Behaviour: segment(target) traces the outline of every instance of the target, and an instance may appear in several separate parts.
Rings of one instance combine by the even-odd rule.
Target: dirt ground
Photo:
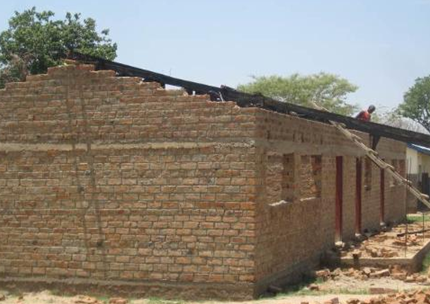
[[[21,296],[15,295],[10,295],[6,292],[0,290],[0,294],[6,295],[6,299],[0,303],[5,304],[88,304],[96,304],[109,303],[111,299],[97,297],[79,296],[69,297],[54,295],[49,291],[45,291],[34,293],[26,293]],[[316,302],[323,303],[334,298],[338,298],[340,302],[345,302],[351,298],[363,300],[374,297],[374,295],[354,295],[346,294],[298,295],[291,294],[293,295],[283,295],[251,301],[239,302],[212,301],[192,302],[185,302],[188,304],[215,304],[230,303],[253,304],[283,304],[287,303],[292,304],[300,304],[303,302],[315,303]],[[172,301],[157,299],[127,299],[127,304],[182,304],[182,301]]]
[[[408,283],[388,277],[380,278],[374,278],[366,280],[359,280],[343,275],[341,275],[334,280],[330,280],[322,282],[315,282],[311,284],[302,286],[298,290],[279,294],[275,296],[267,297],[252,301],[238,302],[212,301],[190,301],[185,303],[190,304],[217,304],[230,303],[253,304],[300,304],[304,302],[313,303],[326,303],[337,297],[340,303],[346,303],[347,300],[354,299],[365,300],[378,296],[370,293],[375,291],[378,292],[382,289],[389,292],[411,290],[426,289],[430,287],[430,283],[421,284],[419,283]],[[144,299],[114,299],[107,297],[96,297],[84,295],[72,296],[65,296],[55,295],[49,291],[44,291],[33,293],[24,293],[20,295],[14,294],[8,294],[8,292],[0,289],[0,294],[5,295],[5,300],[0,301],[0,304],[102,304],[106,303],[119,304],[182,304],[186,302],[180,300],[174,301],[160,299],[156,298]],[[308,286],[315,286],[319,286],[317,291],[310,290]]]
[[[380,288],[396,290],[396,291],[407,290],[421,289],[426,288],[430,288],[430,283],[426,283],[406,282],[389,277],[377,278],[365,280],[359,280],[343,275],[341,277],[335,280],[331,280],[318,284],[320,291],[349,291],[353,293],[368,293],[370,289]]]

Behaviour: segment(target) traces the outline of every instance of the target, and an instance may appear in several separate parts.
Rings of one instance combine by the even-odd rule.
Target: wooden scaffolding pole
[[[352,141],[355,145],[365,152],[366,156],[374,163],[380,168],[386,171],[390,175],[397,181],[407,188],[409,192],[426,206],[430,208],[429,196],[421,192],[413,186],[412,182],[402,176],[395,170],[393,166],[389,164],[384,161],[379,157],[378,152],[366,146],[362,141],[360,137],[352,133],[348,130],[340,123],[332,121],[329,121],[331,125],[332,125],[346,137]],[[320,110],[328,111],[324,108],[317,105],[313,103],[314,107]]]

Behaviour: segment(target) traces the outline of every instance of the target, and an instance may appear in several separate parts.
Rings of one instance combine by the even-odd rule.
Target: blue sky
[[[35,6],[40,10],[53,10],[58,18],[63,18],[66,12],[80,12],[83,16],[96,19],[99,29],[109,28],[111,38],[119,45],[117,61],[178,77],[219,86],[223,84],[233,86],[250,81],[250,75],[289,75],[296,72],[304,74],[316,73],[323,71],[338,74],[361,88],[349,97],[349,101],[357,103],[363,107],[370,103],[382,106],[381,110],[392,108],[402,101],[403,93],[413,84],[415,79],[430,74],[430,0],[283,0],[247,1],[243,0],[157,1],[81,1],[52,1],[2,0],[0,12],[0,31],[7,28],[7,21],[15,10],[20,11]]]

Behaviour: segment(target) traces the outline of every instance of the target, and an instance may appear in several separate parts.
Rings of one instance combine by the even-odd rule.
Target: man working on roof
[[[367,110],[364,110],[359,113],[355,118],[363,121],[370,121],[371,119],[371,115],[375,110],[376,109],[374,105],[370,105]]]

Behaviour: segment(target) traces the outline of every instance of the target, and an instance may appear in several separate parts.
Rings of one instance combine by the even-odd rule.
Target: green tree
[[[96,30],[96,23],[94,19],[88,18],[81,21],[80,14],[75,14],[67,13],[64,20],[53,20],[54,13],[50,11],[37,12],[35,7],[20,13],[16,11],[14,16],[10,18],[8,29],[0,33],[0,87],[3,87],[5,83],[12,81],[23,81],[26,75],[31,74],[45,73],[48,67],[59,65],[66,56],[69,50],[75,50],[90,55],[101,57],[106,59],[113,60],[116,56],[117,45],[108,38],[109,30],[102,30],[99,34]]]
[[[409,118],[419,123],[425,127],[430,132],[430,76],[425,77],[416,79],[415,83],[404,95],[404,99],[403,103],[399,105],[399,113],[404,116]]]
[[[326,73],[320,73],[307,76],[302,76],[298,74],[294,74],[288,77],[284,77],[275,75],[271,76],[263,76],[259,77],[253,76],[253,81],[247,84],[238,86],[238,90],[249,93],[260,94],[282,101],[310,107],[312,107],[311,100],[319,105],[324,107],[333,112],[344,115],[351,115],[359,108],[355,105],[351,105],[346,102],[346,97],[348,93],[353,93],[359,88],[352,84],[347,80],[335,75]]]

